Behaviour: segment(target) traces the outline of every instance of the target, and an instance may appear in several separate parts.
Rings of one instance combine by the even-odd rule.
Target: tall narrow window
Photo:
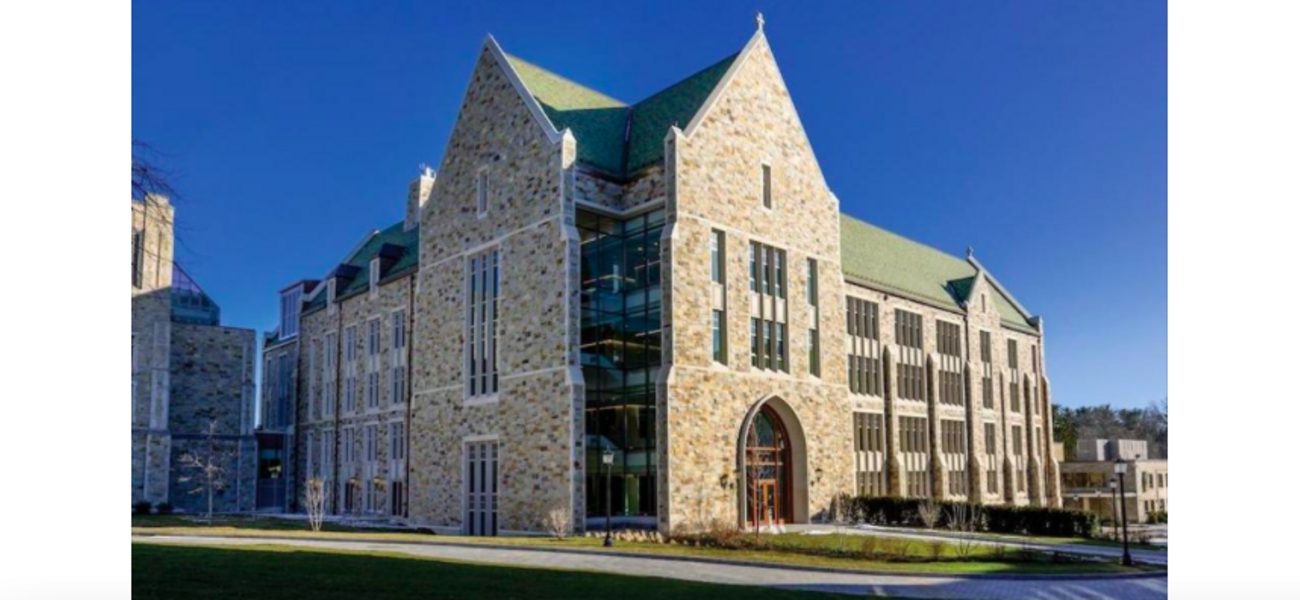
[[[879,308],[876,303],[848,296],[846,304],[846,316],[849,347],[849,367],[848,371],[849,385],[851,393],[878,396],[882,396],[882,382],[881,351],[879,335]]]
[[[771,166],[767,164],[762,164],[762,200],[764,208],[769,209],[773,209],[773,201],[772,178]]]
[[[787,285],[786,251],[756,242],[752,242],[750,247],[751,265],[751,289],[757,296],[757,302],[751,303],[751,353],[753,366],[760,369],[789,372],[786,314],[785,305]]]
[[[345,412],[351,412],[356,410],[357,380],[357,337],[356,326],[350,326],[345,329],[344,336],[344,408]]]
[[[820,362],[819,315],[820,317],[818,282],[818,266],[816,260],[810,258],[807,262],[807,302],[810,308],[809,346],[809,373],[817,378],[821,376]]]
[[[1008,359],[1008,367],[1010,371],[1011,379],[1008,386],[1009,390],[1010,410],[1013,412],[1021,412],[1020,378],[1018,367],[1018,354],[1017,341],[1014,339],[1007,339]]]
[[[854,413],[856,481],[858,496],[884,496],[888,494],[886,471],[887,467],[885,438],[884,415],[879,413]]]
[[[478,217],[482,217],[487,214],[489,205],[488,198],[488,176],[487,169],[483,168],[478,171],[476,178],[476,208]]]
[[[377,408],[379,404],[379,371],[380,331],[380,319],[376,318],[367,322],[367,378],[366,395],[368,408]]]
[[[337,399],[337,374],[338,338],[337,333],[326,333],[322,353],[324,370],[322,374],[323,390],[322,418],[326,418],[334,416]]]
[[[406,310],[399,310],[391,314],[391,325],[392,351],[390,357],[391,404],[403,404],[406,400],[407,392],[406,343]]]
[[[925,375],[923,347],[922,315],[898,309],[895,314],[895,340],[901,348],[897,366],[898,374],[898,397],[906,400],[925,401]]]
[[[726,327],[727,317],[726,266],[725,233],[718,230],[712,230],[710,239],[711,301],[713,307],[712,314],[712,351],[713,361],[722,364],[727,364],[727,331]]]
[[[998,489],[998,472],[996,423],[984,423],[984,446],[987,478],[986,485],[987,492],[991,494],[997,493]]]
[[[726,363],[725,326],[725,311],[715,309],[712,312],[712,349],[713,361],[724,364]]]
[[[466,352],[469,398],[491,396],[497,392],[498,386],[497,357],[498,308],[500,291],[500,264],[499,249],[492,249],[468,258],[468,282],[467,327],[468,331]]]
[[[378,293],[379,284],[381,273],[381,260],[377,257],[370,260],[368,271],[368,291],[370,296],[373,297]]]
[[[992,345],[990,332],[986,331],[980,331],[980,349],[982,376],[981,385],[982,404],[985,409],[994,409],[994,403],[992,369]]]
[[[962,380],[962,373],[963,365],[962,358],[961,325],[938,319],[936,323],[936,334],[939,353],[938,374],[938,382],[939,401],[944,404],[955,405],[964,405],[964,388]]]

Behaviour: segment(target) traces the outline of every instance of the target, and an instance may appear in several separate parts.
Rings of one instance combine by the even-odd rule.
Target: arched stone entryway
[[[806,442],[802,427],[792,408],[780,397],[771,397],[757,403],[748,410],[740,428],[737,449],[737,480],[739,525],[744,527],[764,526],[808,522],[808,482]]]

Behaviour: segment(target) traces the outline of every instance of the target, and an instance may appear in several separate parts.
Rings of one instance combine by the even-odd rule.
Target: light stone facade
[[[807,522],[824,518],[834,497],[858,492],[854,415],[868,413],[884,416],[887,494],[905,494],[900,419],[924,416],[929,454],[921,468],[934,498],[1060,507],[1059,468],[1050,454],[1052,425],[1040,319],[1027,314],[973,257],[962,260],[905,240],[895,242],[965,273],[954,301],[936,302],[881,280],[849,273],[843,257],[872,250],[845,247],[839,201],[828,187],[764,33],[760,30],[702,94],[695,90],[707,70],[670,94],[689,110],[664,126],[661,161],[617,177],[581,161],[584,137],[601,134],[562,112],[567,97],[533,67],[523,75],[490,37],[480,53],[437,174],[419,205],[418,269],[406,282],[379,289],[379,299],[339,299],[303,313],[301,340],[320,340],[408,298],[411,313],[408,522],[447,532],[480,532],[483,507],[495,516],[488,533],[541,532],[548,511],[570,510],[577,529],[599,526],[609,474],[596,472],[607,449],[620,461],[615,495],[619,524],[671,530],[698,527],[714,520],[744,524],[755,517],[750,437],[758,422],[778,421],[782,429],[784,521]],[[471,262],[494,251],[499,258],[499,293],[490,321],[496,389],[479,394],[468,384],[480,306],[473,301]],[[875,395],[850,391],[846,311],[851,297],[877,305],[883,384]],[[779,314],[788,368],[760,369],[751,360],[751,317]],[[751,291],[750,247],[755,242],[784,252],[781,298]],[[601,232],[617,235],[638,218],[656,237],[639,239],[634,228],[615,248],[627,256],[653,248],[650,259],[599,270]],[[601,332],[591,323],[600,302],[616,302],[625,314],[636,301],[658,304]],[[898,308],[920,316],[922,347],[904,351],[894,333]],[[899,360],[924,368],[924,400],[899,399]],[[299,395],[299,440],[316,421],[322,385],[307,383]],[[961,351],[938,348],[940,321],[960,330]],[[721,234],[724,283],[713,283],[710,243]],[[940,403],[940,374],[960,383],[959,402]],[[715,359],[713,311],[725,310],[722,360]],[[633,389],[650,391],[647,407],[604,396]],[[652,373],[650,382],[597,385],[592,376],[630,379]],[[986,372],[994,383],[992,406],[984,407],[980,388]],[[809,261],[817,262],[816,303],[809,302]],[[987,365],[980,356],[981,332],[990,334],[993,352]],[[954,424],[963,432],[959,450],[944,453]],[[652,353],[642,369],[610,366]],[[1008,340],[1016,340],[1017,370],[1009,367]],[[622,132],[624,152],[634,143],[630,121]],[[601,108],[637,117],[637,106]],[[322,428],[362,423],[341,416]],[[818,358],[814,364],[811,329],[817,329]],[[1008,399],[1012,385],[1021,399],[1013,409]],[[623,290],[637,287],[646,293],[635,299]],[[585,89],[562,79],[580,99]],[[985,424],[997,432],[989,448]],[[610,429],[604,418],[622,419]]]
[[[175,289],[173,250],[175,210],[165,198],[154,196],[132,204],[133,263],[132,276],[132,502],[169,503],[179,510],[194,512],[206,509],[206,494],[197,493],[197,470],[185,467],[182,457],[189,453],[205,459],[213,455],[224,469],[224,484],[215,499],[215,509],[220,512],[239,512],[252,510],[256,473],[256,446],[252,436],[256,342],[253,330],[200,323],[177,317],[176,300],[202,293],[198,288]],[[216,422],[215,453],[209,451],[209,423]]]

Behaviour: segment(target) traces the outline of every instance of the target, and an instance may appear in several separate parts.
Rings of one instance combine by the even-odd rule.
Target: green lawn
[[[265,600],[447,599],[532,600],[589,598],[631,600],[707,598],[711,600],[822,600],[846,596],[755,587],[705,584],[666,579],[469,564],[377,554],[310,552],[273,546],[239,549],[170,546],[137,543],[132,545],[132,598],[147,600],[253,598]]]
[[[614,550],[624,552],[752,561],[782,565],[826,567],[879,572],[965,574],[1062,574],[1125,573],[1138,571],[1109,562],[1052,560],[1048,555],[1036,553],[1023,555],[1013,550],[1000,554],[987,547],[973,547],[967,560],[961,560],[955,543],[940,544],[940,561],[931,561],[931,543],[881,540],[879,545],[895,554],[906,551],[908,560],[867,559],[862,552],[867,536],[784,534],[764,537],[770,547],[761,550],[712,548],[652,543],[618,542]],[[305,522],[276,519],[232,517],[211,526],[184,517],[133,517],[133,534],[208,535],[305,539],[359,539],[400,542],[477,544],[603,552],[599,538],[570,538],[562,541],[531,537],[478,537],[435,535],[410,531],[402,532],[357,529],[330,525],[321,533],[311,533]]]

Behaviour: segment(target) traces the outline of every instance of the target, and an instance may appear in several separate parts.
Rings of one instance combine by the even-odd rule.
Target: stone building
[[[1075,460],[1060,462],[1063,503],[1065,507],[1096,513],[1103,522],[1115,522],[1124,511],[1130,523],[1146,523],[1155,514],[1168,514],[1168,463],[1166,459],[1151,459],[1146,441],[1122,439],[1079,439],[1076,445]],[[1123,491],[1123,511],[1118,504],[1120,493],[1116,472],[1117,462],[1126,465],[1125,483]]]
[[[252,330],[221,326],[219,308],[173,259],[175,211],[166,198],[151,195],[144,201],[132,201],[132,502],[169,503],[179,510],[197,512],[206,509],[206,494],[200,493],[199,472],[185,463],[186,454],[205,460],[211,457],[223,467],[223,484],[216,495],[215,509],[221,512],[249,511],[253,506],[256,450],[253,436],[254,362],[257,354],[255,334]]]
[[[410,184],[407,218],[391,226],[369,232],[323,280],[303,280],[280,291],[280,324],[266,336],[263,354],[262,415],[263,465],[260,508],[298,510],[308,479],[319,478],[328,483],[330,513],[364,516],[405,517],[408,479],[407,453],[412,363],[410,336],[413,327],[415,294],[414,277],[418,266],[419,212],[434,183],[433,170],[427,169]],[[267,455],[274,456],[268,473]]]
[[[825,180],[761,26],[742,50],[635,104],[627,104],[506,53],[490,36],[480,52],[428,199],[419,203],[418,268],[413,272],[409,437],[409,521],[443,531],[490,535],[538,531],[550,511],[570,511],[577,528],[600,526],[607,497],[617,524],[671,530],[719,520],[737,523],[801,523],[822,518],[836,494],[861,494],[1060,506],[1041,318],[1031,315],[974,256],[954,257],[844,214]],[[308,329],[299,335],[316,341],[355,320]],[[350,313],[345,301],[330,301],[309,310]]]

